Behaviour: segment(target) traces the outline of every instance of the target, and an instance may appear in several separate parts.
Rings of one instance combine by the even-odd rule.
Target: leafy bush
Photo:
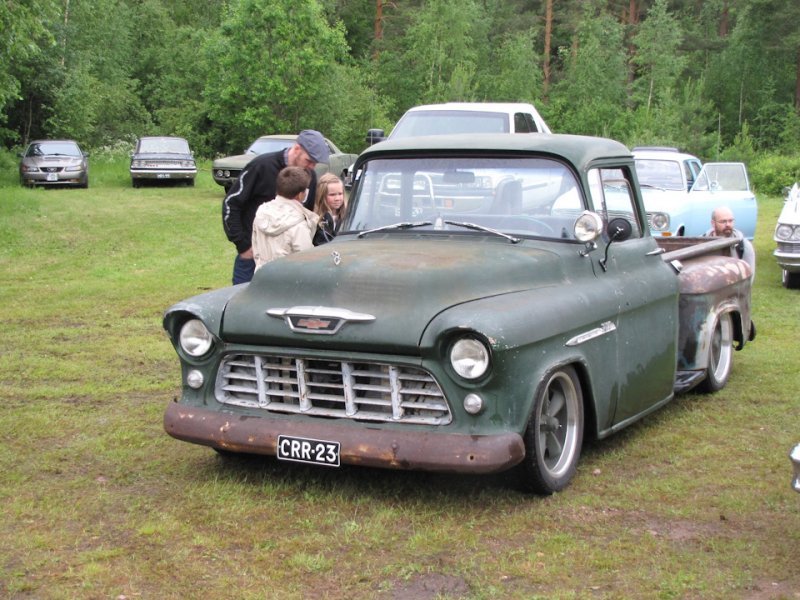
[[[18,165],[20,160],[17,153],[20,149],[14,149],[10,150],[0,149],[0,185],[14,185],[18,183]]]
[[[800,181],[800,153],[791,156],[775,154],[762,154],[748,164],[748,168],[751,184],[758,193],[769,195],[781,195],[784,187],[792,185],[795,181]]]

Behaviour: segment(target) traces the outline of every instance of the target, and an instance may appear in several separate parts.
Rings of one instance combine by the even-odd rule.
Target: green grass
[[[761,198],[757,238],[758,270],[753,302],[758,338],[737,356],[729,387],[716,395],[686,395],[619,435],[586,448],[575,481],[566,491],[549,498],[522,495],[505,485],[503,477],[462,477],[349,468],[330,470],[290,466],[256,458],[227,459],[206,448],[175,441],[163,432],[161,419],[167,403],[179,393],[179,364],[159,322],[165,308],[182,298],[229,284],[233,253],[220,224],[221,193],[204,163],[195,188],[131,188],[124,162],[96,162],[89,190],[26,190],[17,186],[14,172],[0,176],[0,372],[2,441],[0,447],[0,596],[17,599],[116,598],[371,598],[570,599],[799,598],[800,586],[796,557],[800,541],[800,497],[789,488],[789,448],[800,439],[798,415],[800,292],[782,289],[771,234],[782,202],[779,198]]]

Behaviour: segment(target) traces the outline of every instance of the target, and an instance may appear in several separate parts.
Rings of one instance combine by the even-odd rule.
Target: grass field
[[[225,459],[209,449],[172,440],[162,429],[163,410],[179,390],[179,364],[159,322],[165,308],[176,301],[229,283],[233,254],[219,224],[221,192],[203,163],[196,187],[131,189],[125,163],[96,163],[89,190],[20,189],[13,172],[0,176],[0,401],[0,504],[0,597],[18,599],[353,599],[732,599],[800,599],[800,496],[790,489],[789,448],[800,439],[797,392],[800,388],[800,291],[783,289],[772,254],[772,233],[782,199],[761,197],[757,239],[758,269],[752,307],[759,337],[737,356],[729,387],[714,395],[687,395],[617,436],[586,448],[574,483],[562,493],[546,498],[524,495],[506,486],[502,477],[464,477],[358,469],[327,470],[289,466],[258,458]]]

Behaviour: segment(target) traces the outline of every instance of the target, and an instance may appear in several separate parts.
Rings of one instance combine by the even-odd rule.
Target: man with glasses
[[[295,144],[287,149],[260,155],[248,163],[242,171],[238,181],[231,187],[222,204],[222,217],[224,230],[229,240],[236,246],[237,254],[234,263],[232,280],[234,285],[252,280],[255,267],[252,248],[252,229],[256,212],[261,204],[273,200],[276,196],[276,183],[278,173],[287,166],[304,168],[310,174],[310,180],[303,206],[312,211],[317,183],[314,167],[319,163],[327,163],[329,159],[329,150],[324,138],[317,130],[302,130],[298,136]]]
[[[755,273],[755,252],[751,243],[744,236],[741,231],[734,228],[735,220],[732,210],[725,206],[721,206],[714,209],[711,216],[711,228],[703,235],[710,237],[734,237],[740,240],[735,249],[739,258],[746,261],[751,267],[754,276]]]

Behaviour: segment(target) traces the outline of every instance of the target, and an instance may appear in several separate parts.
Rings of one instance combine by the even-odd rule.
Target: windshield
[[[466,133],[506,133],[510,132],[509,118],[507,114],[500,112],[466,111],[451,111],[443,110],[437,111],[427,110],[416,112],[409,112],[399,121],[390,135],[391,139],[414,136],[451,134]]]
[[[40,142],[32,143],[28,148],[26,154],[27,157],[54,155],[77,157],[82,157],[81,152],[77,144],[73,142]]]
[[[641,159],[636,159],[635,162],[638,180],[641,186],[646,187],[652,187],[669,190],[686,190],[685,184],[682,176],[681,163],[673,160]]]
[[[184,154],[190,154],[189,144],[186,140],[179,138],[142,138],[139,143],[138,153],[161,153]]]
[[[476,226],[515,236],[534,236],[573,240],[573,222],[585,207],[579,183],[572,171],[564,164],[555,160],[542,158],[465,158],[407,158],[375,159],[363,165],[358,183],[353,192],[349,217],[343,226],[343,231],[370,232],[378,230],[384,232],[442,230],[467,235],[476,235]]]
[[[294,140],[290,139],[259,138],[248,148],[246,153],[251,154],[260,154],[279,151],[290,147],[294,144]]]

